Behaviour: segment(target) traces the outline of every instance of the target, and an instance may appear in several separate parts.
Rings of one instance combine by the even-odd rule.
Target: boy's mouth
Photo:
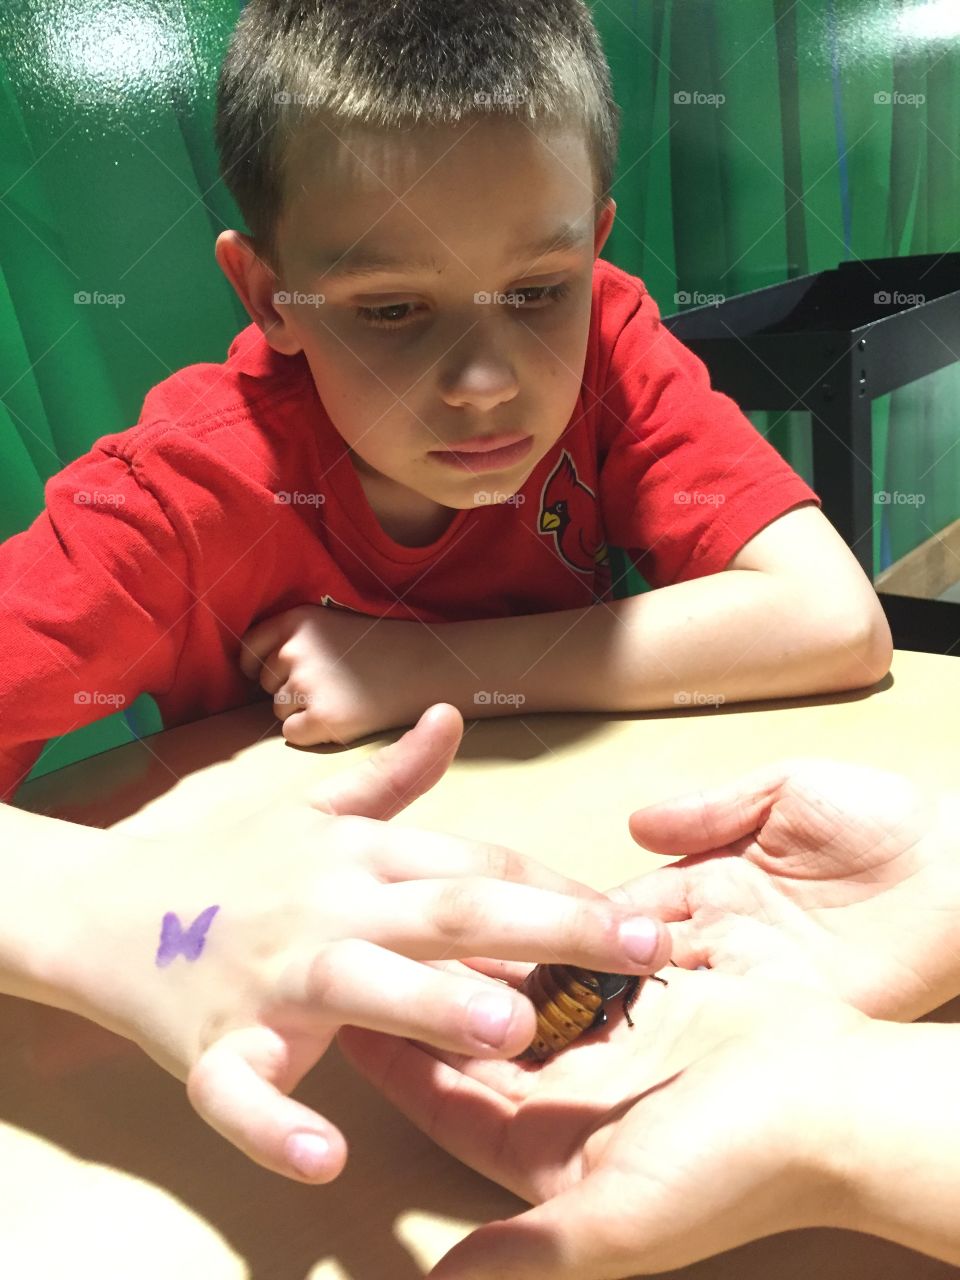
[[[522,461],[529,451],[533,443],[533,436],[513,434],[509,436],[500,436],[481,438],[463,443],[456,449],[430,451],[430,456],[444,465],[474,472],[503,470]]]

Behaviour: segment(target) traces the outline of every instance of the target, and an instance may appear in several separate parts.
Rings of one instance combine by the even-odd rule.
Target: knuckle
[[[209,1114],[217,1096],[216,1054],[208,1051],[202,1054],[189,1070],[186,1081],[186,1090],[188,1099],[192,1107],[201,1115]]]
[[[592,951],[598,942],[610,940],[616,932],[618,918],[625,912],[608,905],[576,902],[571,909],[567,930],[570,945],[584,952]]]
[[[321,949],[314,957],[310,965],[308,989],[311,1002],[321,1007],[342,1005],[342,992],[354,989],[357,982],[357,974],[361,971],[369,949],[367,944],[359,939],[344,939],[329,944]]]
[[[281,644],[276,653],[276,658],[278,662],[294,664],[299,658],[300,654],[300,647],[295,637],[290,637]]]
[[[486,848],[486,858],[487,874],[492,878],[497,880],[512,881],[518,880],[522,877],[523,859],[517,852],[506,847],[491,845]]]
[[[385,838],[385,828],[375,820],[355,815],[343,815],[335,818],[335,847],[337,856],[345,861],[365,862],[380,842],[389,853],[389,843]]]
[[[475,881],[465,879],[450,883],[440,891],[435,901],[432,914],[432,925],[441,935],[451,941],[459,941],[475,928],[481,913],[480,895]]]

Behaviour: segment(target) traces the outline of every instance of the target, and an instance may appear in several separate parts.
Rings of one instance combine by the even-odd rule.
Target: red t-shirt
[[[239,640],[256,621],[305,602],[336,605],[383,617],[440,622],[580,608],[608,594],[604,543],[626,548],[653,588],[720,571],[746,542],[773,519],[816,496],[729,400],[711,389],[705,367],[660,324],[658,308],[638,279],[598,259],[582,391],[568,428],[511,502],[458,512],[439,540],[424,548],[398,545],[379,527],[341,440],[324,410],[305,359],[276,354],[253,324],[233,339],[226,363],[190,365],[149,391],[137,426],[103,438],[46,484],[46,509],[28,529],[0,546],[0,796],[24,778],[45,742],[150,693],[169,727],[264,696],[238,669]]]

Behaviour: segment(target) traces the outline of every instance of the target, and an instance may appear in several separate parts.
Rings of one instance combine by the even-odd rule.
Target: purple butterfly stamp
[[[163,916],[160,942],[156,956],[156,967],[167,967],[178,955],[182,955],[189,963],[198,959],[204,947],[207,932],[212,921],[219,909],[219,905],[213,905],[204,910],[186,930],[176,913],[168,912]]]

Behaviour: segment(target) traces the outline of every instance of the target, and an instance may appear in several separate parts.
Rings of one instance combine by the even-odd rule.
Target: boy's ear
[[[595,235],[595,258],[599,256],[612,228],[616,212],[616,204],[612,197],[608,197],[601,206],[601,211],[596,220]]]
[[[302,345],[287,323],[283,306],[277,307],[274,300],[279,284],[275,271],[257,254],[251,237],[235,230],[226,230],[217,237],[215,248],[216,260],[233,287],[251,318],[262,330],[270,346],[280,354],[293,355],[302,350]]]

